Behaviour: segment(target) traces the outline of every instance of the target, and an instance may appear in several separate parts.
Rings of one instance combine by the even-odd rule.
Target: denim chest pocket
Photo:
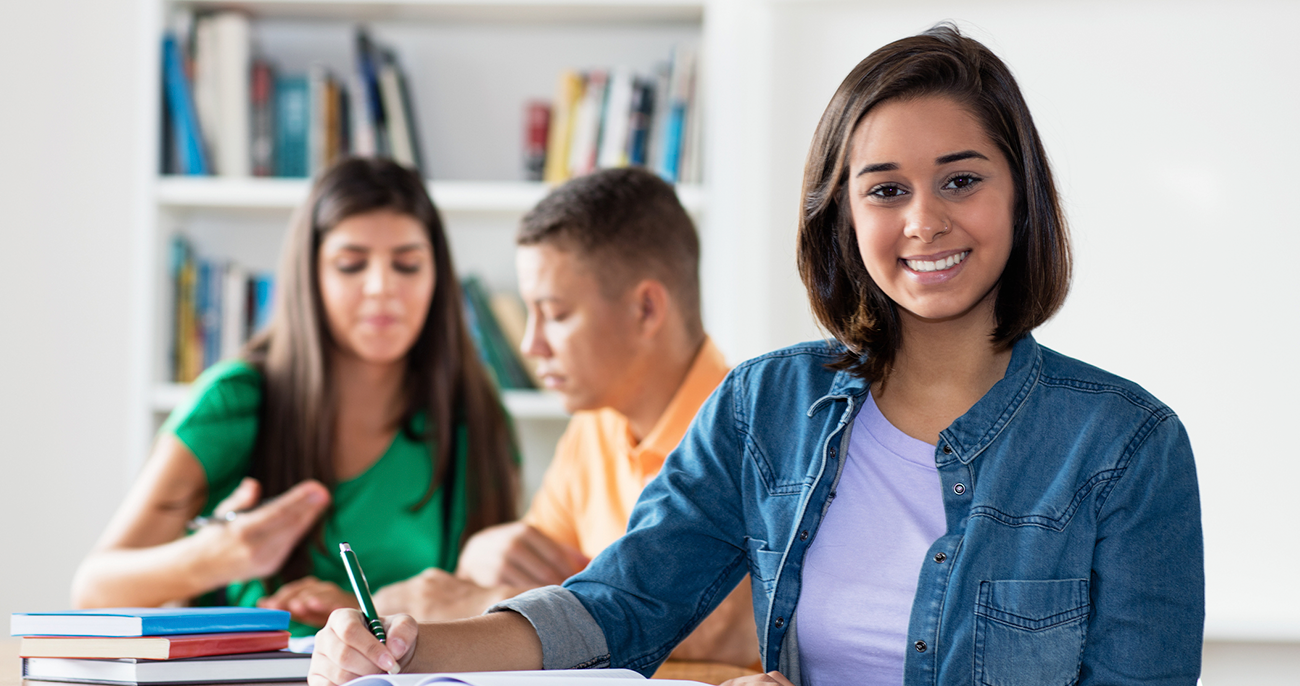
[[[1090,608],[1088,580],[1083,579],[1032,581],[1008,580],[981,581],[975,609],[975,683],[987,686],[1068,686],[1077,683],[1085,639]]]
[[[750,538],[746,540],[748,564],[752,582],[761,586],[770,595],[780,568],[783,553],[779,551],[768,550],[766,541]]]

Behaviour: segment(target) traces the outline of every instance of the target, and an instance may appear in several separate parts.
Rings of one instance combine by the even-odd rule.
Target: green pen
[[[342,542],[339,546],[342,559],[353,589],[362,611],[367,621],[370,630],[379,641],[386,644],[386,634],[373,603],[367,581],[355,553],[351,549],[348,543]]]

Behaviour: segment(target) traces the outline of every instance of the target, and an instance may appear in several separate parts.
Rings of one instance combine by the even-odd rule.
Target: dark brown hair
[[[599,171],[571,180],[551,192],[523,217],[516,239],[520,246],[547,244],[575,252],[596,272],[607,297],[617,296],[635,280],[649,276],[665,284],[682,312],[689,334],[702,335],[699,287],[699,240],[693,223],[679,201],[672,186],[649,171],[638,168],[620,168]]]
[[[411,508],[424,507],[441,484],[451,489],[456,482],[457,425],[463,425],[468,457],[465,477],[468,517],[461,541],[445,537],[446,545],[458,550],[463,538],[485,527],[516,518],[517,476],[514,438],[495,389],[473,348],[464,318],[462,296],[441,220],[418,174],[389,160],[351,158],[342,160],[317,179],[305,204],[295,214],[283,249],[270,324],[247,347],[244,356],[262,372],[264,392],[251,470],[268,497],[282,493],[306,478],[318,479],[332,490],[337,483],[331,448],[337,412],[332,394],[329,348],[332,344],[319,287],[317,261],[322,237],[346,218],[377,210],[389,210],[413,217],[425,228],[433,251],[435,285],[425,324],[407,355],[403,392],[405,404],[399,429],[431,446],[432,477],[423,498]],[[281,570],[279,581],[286,582],[308,574],[310,546],[322,544],[320,521],[311,535],[304,537]],[[445,533],[450,533],[452,493],[443,496]],[[423,430],[417,433],[415,419],[424,415]]]
[[[798,240],[798,265],[817,319],[849,351],[831,367],[848,370],[867,379],[886,379],[902,340],[897,307],[870,277],[861,258],[848,206],[848,152],[855,127],[874,107],[886,101],[936,95],[952,99],[970,112],[1005,156],[1014,180],[1013,246],[997,287],[993,340],[1004,348],[1051,317],[1063,303],[1070,283],[1071,261],[1068,233],[1046,155],[1031,116],[1013,76],[1005,64],[980,42],[964,36],[951,24],[940,24],[920,35],[905,38],[882,47],[860,62],[841,83],[818,124],[805,166]]]

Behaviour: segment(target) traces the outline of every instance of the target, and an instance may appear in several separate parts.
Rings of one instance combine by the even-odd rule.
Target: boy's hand
[[[381,619],[388,637],[387,645],[380,643],[370,631],[362,614],[354,609],[340,609],[332,613],[325,627],[317,635],[308,678],[310,686],[337,686],[364,675],[380,673],[396,674],[410,661],[418,634],[418,625],[410,615],[397,615]]]
[[[590,562],[581,552],[569,546],[554,541],[535,528],[522,522],[513,522],[484,529],[470,538],[461,554],[456,575],[485,587],[510,586],[523,590],[548,585],[557,585],[584,568]]]

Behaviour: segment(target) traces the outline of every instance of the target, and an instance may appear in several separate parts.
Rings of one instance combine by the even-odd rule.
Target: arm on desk
[[[360,612],[353,610],[338,610],[332,614],[326,626],[317,636],[308,679],[310,686],[337,686],[360,676],[385,672],[394,673],[394,667],[400,665],[400,671],[411,673],[542,669],[542,646],[536,632],[527,619],[513,612],[501,612],[469,619],[440,623],[418,623],[407,614],[383,618],[389,643],[383,645],[370,633]]]
[[[292,549],[330,502],[329,492],[317,481],[304,481],[273,500],[260,505],[260,486],[249,478],[217,508],[219,512],[248,510],[226,524],[207,526],[190,536],[184,536],[186,523],[201,510],[208,491],[206,475],[197,459],[181,441],[164,433],[125,500],[73,578],[72,601],[76,607],[155,606],[174,601],[185,600],[240,579],[268,576],[278,570]]]

